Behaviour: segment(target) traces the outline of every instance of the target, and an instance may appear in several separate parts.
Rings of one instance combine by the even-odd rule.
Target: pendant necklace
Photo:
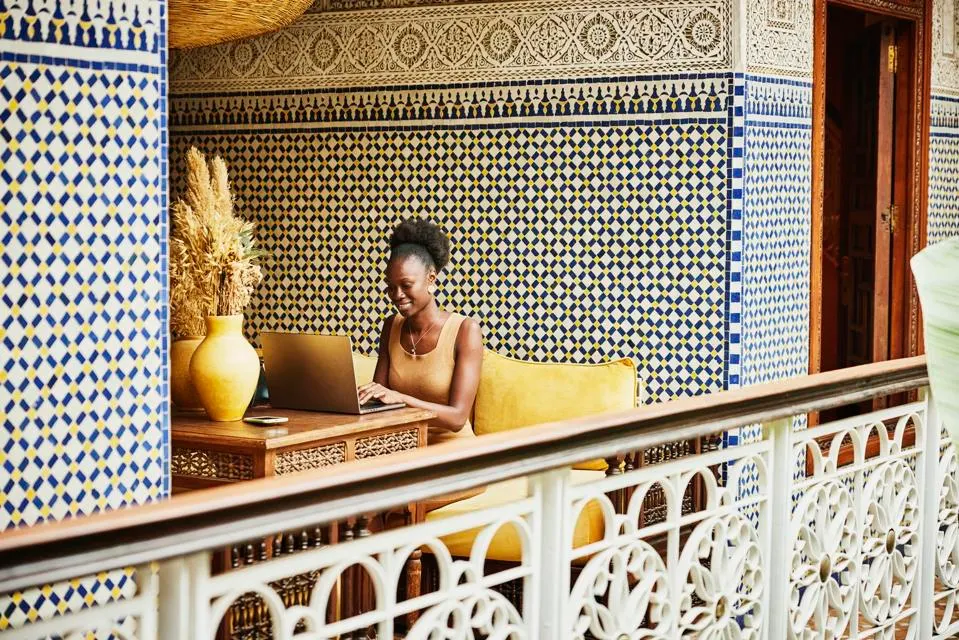
[[[411,325],[407,324],[407,329],[409,334],[411,346],[411,355],[416,355],[416,345],[420,343],[432,330],[436,324],[434,321],[429,327],[425,333],[421,334],[419,338],[414,341],[413,336]]]

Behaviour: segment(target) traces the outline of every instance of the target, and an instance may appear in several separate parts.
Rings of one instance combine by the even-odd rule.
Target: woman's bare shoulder
[[[462,316],[462,320],[459,327],[457,335],[457,342],[463,346],[467,346],[478,343],[482,345],[482,328],[479,322],[474,318],[466,316]]]

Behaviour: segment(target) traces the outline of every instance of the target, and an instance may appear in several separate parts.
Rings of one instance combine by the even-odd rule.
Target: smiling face
[[[433,297],[429,290],[436,277],[435,270],[426,266],[423,261],[414,256],[409,256],[392,258],[387,265],[386,274],[387,293],[391,301],[403,317],[408,317],[414,315],[432,302]]]

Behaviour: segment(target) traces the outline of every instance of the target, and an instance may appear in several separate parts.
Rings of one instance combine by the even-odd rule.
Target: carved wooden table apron
[[[264,408],[251,409],[247,415],[280,415],[290,418],[286,424],[273,426],[256,426],[241,422],[212,422],[204,414],[174,412],[171,423],[172,435],[171,475],[173,492],[177,493],[268,476],[283,475],[426,446],[428,420],[434,416],[431,412],[409,408],[387,411],[363,416]],[[277,533],[274,537],[235,546],[218,557],[213,571],[221,571],[291,553],[369,534],[370,519],[362,517],[353,521],[310,531]],[[221,629],[221,636],[245,639],[270,638],[269,621],[261,601],[255,597],[244,596],[229,612]],[[342,603],[335,603],[332,614],[355,612],[368,606],[366,590],[352,574],[345,575]],[[290,607],[309,595],[316,577],[305,573],[274,586]],[[418,558],[408,568],[407,597],[418,595],[419,573]],[[421,522],[424,515],[420,504],[407,507],[405,522]]]

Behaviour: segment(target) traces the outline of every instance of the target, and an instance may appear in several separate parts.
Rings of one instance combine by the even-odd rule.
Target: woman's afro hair
[[[391,258],[397,258],[415,255],[438,272],[449,262],[450,254],[450,246],[449,239],[441,228],[425,219],[407,219],[398,224],[394,229],[390,239]]]

